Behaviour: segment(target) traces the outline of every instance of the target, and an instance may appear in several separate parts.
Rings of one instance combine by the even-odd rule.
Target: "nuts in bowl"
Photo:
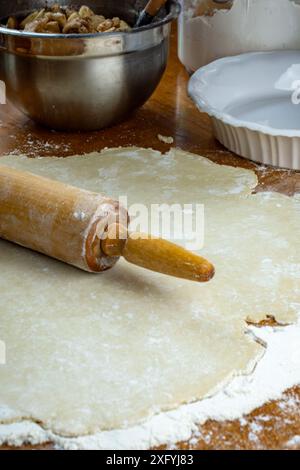
[[[155,20],[148,27],[134,28],[132,32],[118,32],[122,30],[129,31],[129,25],[133,27],[140,12],[140,7],[148,0],[105,0],[33,0],[0,0],[0,79],[5,82],[8,100],[36,122],[51,129],[67,131],[94,131],[119,123],[140,106],[151,96],[161,79],[167,63],[171,23],[178,15],[180,8],[177,0],[169,0]],[[48,33],[59,30],[58,34]]]
[[[110,18],[106,18],[102,15],[95,14],[92,9],[84,5],[77,9],[69,7],[64,7],[54,3],[51,7],[47,7],[32,12],[24,18],[19,18],[12,16],[8,18],[6,28],[36,33],[55,34],[89,34],[113,32],[129,32],[131,28],[128,23],[118,17]]]

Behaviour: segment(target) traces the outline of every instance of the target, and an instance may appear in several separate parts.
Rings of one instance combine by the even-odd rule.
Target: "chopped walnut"
[[[68,8],[68,6],[65,10],[65,13],[68,19],[73,13],[77,13],[76,12],[73,8]]]
[[[49,12],[45,14],[45,17],[48,18],[49,23],[50,21],[53,22],[53,21],[58,23],[61,29],[63,29],[66,24],[67,20],[66,15],[62,13],[58,12],[53,12],[55,13]]]
[[[43,9],[39,11],[35,11],[27,16],[20,24],[20,29],[25,29],[26,25],[30,23],[43,17],[45,12],[45,9]]]
[[[120,27],[117,29],[121,32],[127,32],[131,30],[130,26],[123,20],[120,20]]]
[[[88,22],[82,19],[76,18],[68,21],[65,26],[63,30],[63,34],[85,34],[89,33]]]
[[[92,17],[94,14],[94,13],[90,8],[86,6],[82,6],[78,12],[80,17],[85,19],[88,18]]]
[[[26,23],[24,30],[28,32],[46,33],[45,29],[48,22],[49,21],[45,18],[43,19],[36,19],[30,22]]]
[[[115,28],[119,28],[120,26],[120,20],[121,22],[120,18],[116,17],[115,17],[112,19],[113,25]]]
[[[61,11],[61,6],[58,4],[54,4],[50,9],[51,12],[56,13],[60,13]]]
[[[105,21],[105,17],[101,15],[93,15],[92,17],[88,18],[87,17],[87,22],[88,20],[89,24],[91,31],[92,32],[96,33],[97,31],[98,26]]]
[[[105,32],[107,31],[113,27],[113,21],[110,19],[106,19],[106,20],[100,23],[97,29],[98,32]]]
[[[19,29],[31,32],[63,34],[76,34],[99,33],[119,31],[125,32],[131,30],[130,26],[123,20],[117,17],[111,19],[107,19],[102,15],[95,14],[92,9],[84,5],[78,10],[74,8],[60,6],[57,2],[50,7],[46,7],[41,10],[37,10],[31,13],[22,20],[20,24],[16,18],[10,17],[7,23],[7,27],[11,29]]]
[[[80,19],[78,12],[71,12],[67,19],[69,21],[74,21],[76,19]]]
[[[59,34],[60,32],[60,26],[58,22],[56,21],[49,21],[46,25],[44,29],[44,31],[48,33],[52,33]]]
[[[12,17],[11,16],[8,20],[7,24],[7,28],[12,29],[18,29],[18,22],[16,18]]]

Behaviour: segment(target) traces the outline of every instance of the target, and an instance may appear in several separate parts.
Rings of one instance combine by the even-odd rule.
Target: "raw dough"
[[[148,272],[121,262],[110,272],[99,275],[88,274],[5,242],[0,241],[0,339],[6,343],[7,365],[0,365],[0,423],[30,419],[42,423],[44,427],[66,436],[94,433],[98,430],[126,427],[141,421],[162,409],[171,409],[184,402],[190,402],[213,393],[235,374],[251,372],[263,349],[246,330],[245,318],[259,320],[267,314],[275,315],[279,322],[292,322],[300,308],[300,241],[300,197],[289,198],[275,193],[251,194],[258,181],[252,171],[217,165],[204,158],[173,149],[166,156],[152,150],[128,148],[109,150],[80,157],[31,159],[9,156],[1,158],[1,163],[57,179],[113,196],[128,195],[129,202],[158,203],[204,203],[206,216],[205,248],[200,252],[214,262],[217,272],[213,281],[203,285],[171,278]]]

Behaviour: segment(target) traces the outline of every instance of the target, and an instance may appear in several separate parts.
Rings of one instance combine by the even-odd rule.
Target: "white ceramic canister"
[[[225,5],[225,9],[210,8],[215,3],[216,8],[218,0],[181,0],[182,12],[179,21],[179,58],[189,72],[194,72],[200,67],[222,57],[255,51],[265,51],[300,48],[300,0],[228,0]]]

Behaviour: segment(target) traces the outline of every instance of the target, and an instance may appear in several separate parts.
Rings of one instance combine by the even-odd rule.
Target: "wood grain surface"
[[[254,169],[259,177],[259,184],[257,191],[274,190],[290,195],[300,191],[300,172],[275,169],[256,165],[225,150],[213,137],[209,117],[198,112],[186,94],[188,75],[177,59],[176,29],[173,28],[170,62],[166,73],[158,89],[145,106],[130,117],[122,124],[103,131],[90,133],[59,133],[50,131],[37,126],[9,105],[0,106],[0,154],[25,154],[31,157],[42,156],[67,156],[101,150],[106,147],[127,146],[132,145],[152,148],[166,152],[170,146],[163,143],[157,138],[158,134],[174,137],[174,146],[205,156],[218,163]],[[268,403],[242,419],[230,422],[209,421],[199,429],[194,438],[189,442],[178,443],[176,448],[183,449],[284,449],[297,447],[291,439],[295,436],[300,436],[300,386],[287,391],[280,400]],[[51,443],[33,448],[52,449]],[[32,446],[25,446],[21,449],[32,449]],[[10,447],[2,447],[3,450]]]

